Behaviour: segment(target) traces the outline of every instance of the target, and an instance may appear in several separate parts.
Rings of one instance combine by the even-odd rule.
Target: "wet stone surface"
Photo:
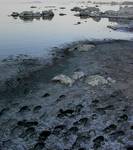
[[[38,71],[33,72],[28,76],[22,80],[23,84],[17,84],[17,86],[13,86],[14,93],[8,88],[8,96],[3,92],[7,91],[1,91],[0,112],[0,149],[3,150],[132,150],[133,148],[132,138],[133,120],[132,116],[133,112],[132,99],[133,101],[133,77],[133,51],[132,49],[133,43],[128,41],[111,41],[109,42],[94,42],[95,48],[80,52],[79,50],[70,51],[75,45],[68,46],[65,50],[66,53],[67,49],[69,52],[59,59],[49,66],[43,67]],[[76,70],[81,71],[85,74],[83,77],[77,80],[70,86],[66,84],[62,84],[61,82],[52,82],[52,79],[59,74],[63,74],[71,78]],[[86,83],[87,77],[98,75],[109,81],[104,84],[97,84],[91,85]],[[26,85],[30,92],[25,95],[21,89]],[[85,41],[86,45],[91,43]],[[111,78],[116,82],[111,82]]]

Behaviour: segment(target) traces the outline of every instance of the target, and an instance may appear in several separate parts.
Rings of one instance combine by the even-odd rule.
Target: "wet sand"
[[[1,68],[1,75],[0,80],[1,84],[0,93],[0,149],[5,150],[85,150],[129,150],[133,149],[132,137],[133,121],[132,115],[133,111],[132,101],[133,97],[133,47],[133,41],[111,40],[113,41],[98,41],[90,42],[88,41],[76,42],[56,50],[51,61],[44,63],[45,61],[34,59],[27,59],[23,58],[15,60],[4,60],[3,65],[5,65],[13,71],[4,73]],[[71,86],[58,83],[52,82],[52,78],[58,75],[63,74],[71,77],[75,71],[82,71],[85,75],[80,79],[75,81]],[[109,78],[116,82],[100,83],[94,86],[87,84],[87,78],[95,75],[100,76],[106,79]],[[96,47],[85,51],[80,51],[79,48],[84,45],[92,44]],[[23,67],[23,70],[18,69]]]

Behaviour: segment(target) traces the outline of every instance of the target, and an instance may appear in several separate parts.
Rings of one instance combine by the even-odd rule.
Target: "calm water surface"
[[[113,22],[109,22],[108,19],[94,20],[90,18],[86,19],[81,19],[74,16],[75,13],[69,10],[75,6],[85,6],[90,5],[86,2],[83,3],[83,0],[55,0],[43,1],[45,0],[39,1],[21,0],[17,1],[13,0],[0,0],[0,58],[4,58],[8,56],[13,55],[25,54],[35,56],[43,56],[47,57],[52,47],[59,46],[66,44],[73,41],[88,39],[90,40],[97,39],[101,40],[106,38],[119,39],[129,39],[133,38],[133,33],[119,32],[113,31],[107,28],[107,24],[108,25],[116,24]],[[40,20],[25,21],[17,19],[7,16],[13,12],[11,11],[16,11],[20,12],[26,10],[40,11],[43,10],[48,10],[52,8],[56,16],[51,20],[44,20],[40,19]],[[115,10],[119,9],[119,6],[102,6],[100,7],[102,10],[115,9]],[[66,16],[59,16],[59,13],[66,13]],[[38,7],[35,9],[29,8],[33,5]],[[78,25],[75,25],[78,21],[82,23]],[[60,9],[60,7],[66,7],[66,9]]]

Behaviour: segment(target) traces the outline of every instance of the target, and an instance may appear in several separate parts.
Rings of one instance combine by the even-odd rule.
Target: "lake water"
[[[96,39],[101,40],[106,38],[111,39],[133,39],[133,34],[124,32],[113,31],[107,28],[107,24],[108,25],[116,24],[113,22],[109,22],[108,19],[94,20],[90,18],[86,19],[81,19],[73,15],[76,13],[69,11],[75,6],[87,6],[91,5],[87,3],[88,0],[83,3],[83,0],[57,0],[35,1],[30,1],[22,0],[18,1],[12,0],[0,0],[0,58],[4,58],[8,56],[13,55],[25,54],[35,56],[45,56],[47,57],[52,47],[60,46],[68,43],[74,41],[87,39],[92,40]],[[43,10],[48,10],[52,8],[56,16],[51,20],[42,20],[44,19],[37,20],[35,19],[31,21],[25,21],[7,16],[13,12],[11,11],[16,11],[20,12],[26,10],[40,11]],[[100,6],[101,10],[115,9],[119,9],[119,6],[109,6]],[[59,13],[66,13],[66,16],[59,16]],[[34,9],[29,8],[32,6],[38,6]],[[75,25],[78,21],[82,23],[78,25]],[[60,9],[60,7],[66,7],[66,9]]]

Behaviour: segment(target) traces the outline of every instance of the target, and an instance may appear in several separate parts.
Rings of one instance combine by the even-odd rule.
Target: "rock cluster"
[[[43,17],[41,18],[47,18],[51,17],[49,18],[54,17],[54,14],[52,10],[45,10],[47,11],[38,12],[28,11],[24,11],[20,13],[16,12],[14,12],[10,15],[14,17],[19,17],[23,19],[28,19],[39,18]]]
[[[121,8],[117,11],[112,10],[108,10],[104,12],[100,11],[100,9],[96,7],[88,7],[83,9],[78,7],[74,7],[74,8],[70,10],[74,11],[79,13],[76,14],[76,16],[85,17],[94,17],[109,18],[113,18],[122,19],[120,18],[125,19],[133,19],[133,7],[130,7],[127,6],[123,7],[119,7]]]
[[[100,11],[100,9],[96,7],[88,7],[83,9],[78,7],[73,7],[75,8],[71,9],[71,11],[79,12],[79,13],[75,15],[77,16],[84,17],[88,17],[94,15],[92,14],[99,15]]]
[[[80,71],[81,72],[74,72],[74,75],[73,73],[72,77],[67,76],[62,74],[56,76],[51,80],[55,82],[61,82],[59,83],[67,85],[72,86],[75,81],[80,79],[84,77],[85,76],[84,72]]]

